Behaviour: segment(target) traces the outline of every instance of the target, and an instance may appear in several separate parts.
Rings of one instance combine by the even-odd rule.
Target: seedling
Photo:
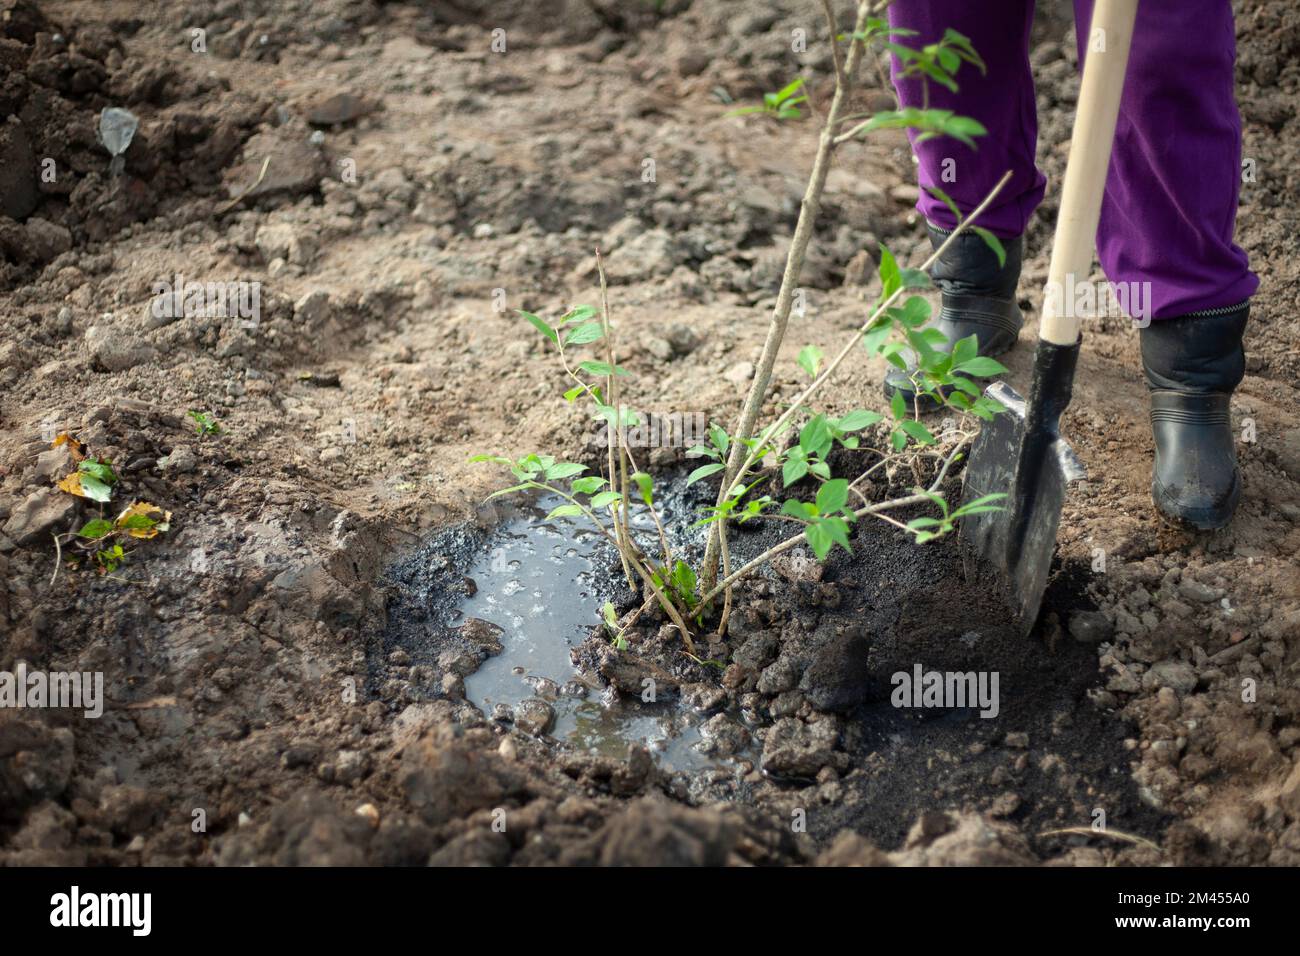
[[[738,108],[728,112],[726,116],[735,116],[759,113],[772,116],[780,120],[800,118],[802,114],[798,104],[805,102],[809,98],[805,95],[795,95],[803,89],[804,83],[803,78],[797,78],[779,91],[764,94],[763,104]]]
[[[211,414],[194,410],[189,410],[186,415],[195,421],[196,433],[199,437],[220,435],[223,429]]]
[[[939,43],[913,49],[896,41],[911,31],[890,29],[871,2],[861,2],[852,34],[837,34],[831,6],[825,4],[832,35],[849,42],[847,54],[833,44],[836,86],[791,244],[766,343],[734,433],[711,423],[707,444],[696,445],[687,454],[707,460],[690,472],[688,484],[721,474],[717,503],[705,509],[697,524],[710,526],[708,549],[700,569],[673,555],[655,503],[653,478],[637,469],[624,433],[636,418],[618,402],[618,379],[626,373],[615,362],[604,271],[597,253],[602,292],[602,310],[580,305],[565,312],[553,323],[533,313],[519,313],[555,348],[571,386],[563,395],[570,404],[584,397],[610,430],[608,478],[588,474],[585,466],[534,453],[515,459],[480,454],[473,459],[505,465],[519,482],[496,495],[536,488],[565,499],[547,518],[582,516],[618,548],[631,587],[638,578],[648,592],[641,608],[618,631],[609,604],[603,617],[616,645],[641,612],[657,601],[682,635],[688,654],[697,660],[687,619],[699,627],[717,597],[724,598],[717,633],[726,633],[733,584],[787,549],[806,541],[820,561],[838,546],[851,553],[851,528],[862,517],[875,516],[904,529],[922,543],[951,532],[960,517],[996,508],[991,495],[952,511],[938,491],[974,434],[960,426],[972,419],[987,419],[1000,410],[972,380],[1006,371],[997,361],[978,356],[975,336],[953,343],[949,352],[942,333],[926,327],[931,305],[916,292],[931,288],[927,271],[962,231],[976,231],[1001,259],[1006,255],[996,237],[972,224],[1010,177],[1009,173],[967,218],[939,190],[934,193],[952,209],[958,221],[945,243],[917,268],[903,268],[883,245],[879,264],[880,296],[869,316],[829,360],[820,345],[808,344],[799,351],[797,363],[811,381],[770,425],[756,429],[788,322],[820,198],[836,145],[880,129],[912,129],[924,139],[943,134],[970,145],[986,131],[976,120],[928,108],[928,83],[956,89],[955,76],[964,63],[985,69],[968,39],[950,29]],[[917,399],[910,407],[900,394],[884,413],[862,408],[837,417],[813,409],[809,403],[858,347],[908,373]],[[905,76],[919,76],[926,91],[924,106],[855,117],[844,110],[867,46],[898,58]],[[731,570],[726,526],[761,519],[796,523],[802,530],[738,569]],[[932,483],[898,499],[871,503],[859,487],[880,468],[908,467],[917,473],[926,458],[938,463]],[[829,455],[836,446],[855,450],[877,434],[887,447],[869,446],[880,458],[854,479],[833,475]],[[787,120],[800,115],[802,77],[755,105],[728,114],[763,113]],[[632,486],[657,528],[659,555],[643,548],[628,531],[627,513]],[[921,420],[921,396],[954,413],[960,425],[936,437]],[[778,472],[785,491],[808,480],[817,484],[815,493],[778,500],[767,486]],[[899,522],[885,512],[920,505],[933,505],[940,515]],[[605,359],[573,359],[574,348],[603,342]],[[797,442],[779,446],[800,420]],[[916,356],[910,368],[904,353]],[[610,526],[598,516],[607,511]]]

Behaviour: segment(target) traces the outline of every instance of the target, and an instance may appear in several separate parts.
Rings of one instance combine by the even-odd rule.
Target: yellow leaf
[[[65,432],[56,436],[51,445],[52,448],[56,448],[63,444],[67,444],[74,461],[78,462],[84,459],[84,446],[79,440]]]
[[[81,486],[81,476],[80,472],[73,472],[62,479],[57,483],[57,487],[64,492],[81,497],[87,497]]]
[[[116,520],[115,525],[118,529],[125,530],[130,536],[140,539],[151,539],[159,533],[169,530],[170,512],[165,512],[162,508],[147,502],[139,501],[132,504],[122,511]],[[136,516],[147,518],[155,522],[152,526],[140,528],[123,528],[130,519]]]

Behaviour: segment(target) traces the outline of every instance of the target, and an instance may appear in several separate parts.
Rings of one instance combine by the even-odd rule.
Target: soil
[[[1234,525],[1212,536],[1175,533],[1155,519],[1149,501],[1151,441],[1134,328],[1119,318],[1091,322],[1064,431],[1090,472],[1067,500],[1042,620],[1028,639],[962,573],[951,541],[915,548],[888,524],[861,526],[852,558],[783,562],[741,588],[729,633],[692,661],[653,612],[619,653],[597,632],[574,649],[575,675],[627,696],[647,675],[703,723],[717,766],[676,772],[638,744],[617,757],[565,746],[465,701],[467,634],[412,613],[422,600],[450,601],[456,576],[503,514],[484,502],[503,476],[470,455],[540,451],[596,463],[591,423],[568,403],[542,340],[508,310],[556,311],[597,298],[594,249],[605,253],[630,402],[646,411],[734,418],[758,356],[814,146],[816,125],[722,116],[806,69],[815,105],[829,96],[829,57],[816,4],[668,0],[661,4],[162,0],[145,15],[128,0],[0,0],[0,495],[0,667],[104,672],[107,704],[98,720],[61,710],[0,710],[0,863],[143,864],[1272,864],[1300,864],[1300,442],[1297,335],[1291,309],[1300,242],[1296,219],[1300,16],[1283,0],[1238,2],[1239,95],[1254,178],[1243,185],[1237,235],[1262,280],[1247,336],[1248,375],[1233,400],[1245,493]],[[914,263],[924,243],[905,138],[888,133],[838,155],[769,412],[797,393],[801,344],[831,345],[862,321],[880,243]],[[1041,3],[1033,48],[1048,199],[1029,229],[1021,295],[1030,318],[1007,377],[1024,392],[1076,85],[1069,14]],[[173,512],[167,533],[127,543],[127,563],[105,575],[73,544],[57,556],[51,533],[79,529],[100,507],[51,489],[71,460],[49,440],[67,430],[121,473],[108,513],[138,498]],[[999,672],[998,717],[892,707],[890,679],[920,663],[926,670]],[[159,315],[153,300],[174,279],[259,283],[260,315]],[[882,368],[856,362],[823,398],[828,411],[880,406]],[[140,119],[119,173],[95,136],[101,109],[117,106]],[[666,481],[681,473],[681,449],[655,448],[649,463]],[[739,534],[737,553],[756,553],[779,528]],[[199,435],[188,411],[211,413],[221,434]],[[881,497],[913,482],[900,474],[874,489]],[[808,53],[790,52],[795,28],[808,31]]]

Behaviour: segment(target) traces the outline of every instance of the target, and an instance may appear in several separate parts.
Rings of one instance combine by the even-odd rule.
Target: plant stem
[[[794,296],[820,207],[821,196],[830,167],[835,141],[834,130],[850,93],[864,47],[856,37],[851,42],[847,62],[841,66],[836,52],[836,87],[819,140],[818,147],[789,250],[772,318],[753,382],[743,407],[716,504],[720,507],[741,473],[746,451],[744,442],[752,433],[769,386],[773,368],[786,332]],[[703,587],[710,590],[716,578],[721,536],[716,529],[709,535],[703,567]],[[872,9],[870,1],[863,0],[858,5],[854,34],[862,33]],[[831,4],[826,1],[823,6],[829,20],[830,42],[836,46],[838,30]]]
[[[619,476],[624,476],[622,444],[622,414],[618,402],[618,390],[614,349],[608,305],[607,286],[600,249],[596,249],[596,260],[600,283],[602,311],[602,322],[606,347],[607,361],[611,370],[606,379],[606,387],[610,402],[614,406],[616,419],[608,446],[609,480],[611,488]],[[624,479],[621,501],[611,505],[610,511],[614,522],[617,549],[629,587],[635,595],[637,588],[625,553],[629,536],[627,522],[626,483]]]

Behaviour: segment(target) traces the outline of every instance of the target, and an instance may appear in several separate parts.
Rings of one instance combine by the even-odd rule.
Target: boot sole
[[[1151,493],[1152,501],[1157,515],[1168,525],[1180,531],[1211,532],[1223,529],[1230,523],[1235,514],[1241,495],[1241,479],[1239,471],[1234,477],[1233,486],[1221,510],[1211,513],[1191,515],[1176,513],[1165,508],[1155,483],[1152,484]]]

